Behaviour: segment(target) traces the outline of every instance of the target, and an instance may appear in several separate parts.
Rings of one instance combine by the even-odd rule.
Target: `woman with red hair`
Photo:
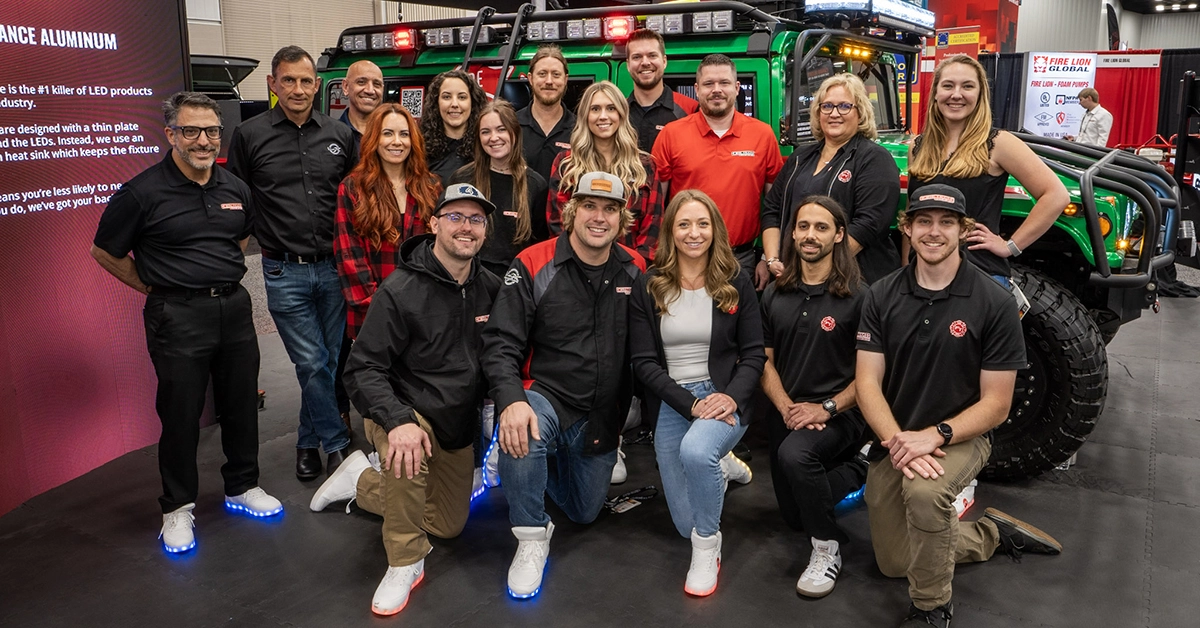
[[[406,109],[396,103],[384,103],[370,115],[362,140],[359,163],[342,182],[339,189],[334,248],[343,295],[347,302],[347,336],[354,339],[362,325],[373,295],[380,284],[395,268],[399,260],[400,243],[411,237],[426,232],[428,222],[441,190],[437,177],[431,174],[427,164],[423,139],[416,120]]]

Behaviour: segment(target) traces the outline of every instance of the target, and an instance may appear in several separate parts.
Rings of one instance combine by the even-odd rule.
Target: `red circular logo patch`
[[[852,177],[851,171],[847,169],[840,172],[838,176],[838,180],[842,183],[846,183],[850,181]]]
[[[961,320],[956,320],[949,326],[950,333],[955,337],[961,338],[967,333],[967,324]]]
[[[834,318],[830,316],[825,316],[821,321],[821,327],[824,331],[828,332],[833,330],[836,326],[836,322]]]

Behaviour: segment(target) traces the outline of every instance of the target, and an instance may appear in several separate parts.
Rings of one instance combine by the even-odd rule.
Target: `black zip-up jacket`
[[[732,312],[721,311],[714,300],[708,362],[709,376],[716,390],[730,396],[737,404],[741,425],[749,424],[752,412],[752,396],[758,386],[766,360],[760,306],[752,283],[744,273],[740,273],[731,281],[739,294],[739,302]],[[631,359],[635,375],[642,384],[649,408],[658,410],[660,399],[681,415],[692,420],[691,410],[697,398],[671,378],[668,371],[661,331],[661,318],[652,296],[647,289],[648,281],[656,272],[652,269],[639,279],[634,288],[634,297],[630,309],[630,325]]]
[[[856,256],[866,282],[871,283],[900,267],[899,254],[889,236],[889,229],[897,215],[900,190],[898,168],[892,155],[883,146],[857,133],[839,152],[832,161],[835,167],[825,194],[837,200],[847,212],[848,226],[847,233],[864,247]],[[762,228],[780,228],[780,258],[786,266],[795,253],[792,232],[798,198],[792,198],[795,176],[812,176],[799,171],[799,166],[825,145],[821,142],[797,149],[787,160],[764,202],[761,216]]]
[[[544,395],[553,406],[563,431],[581,419],[587,419],[585,451],[590,454],[606,453],[616,448],[632,395],[627,340],[629,302],[635,280],[645,270],[645,262],[635,251],[614,243],[603,271],[599,290],[593,290],[570,243],[567,233],[560,237],[531,246],[519,254],[505,276],[484,335],[483,368],[492,386],[491,393],[498,414],[514,402],[527,401],[526,388]]]
[[[458,285],[433,254],[434,235],[426,234],[405,240],[401,248],[401,264],[383,282],[375,295],[345,368],[344,381],[351,399],[360,413],[389,431],[404,424],[416,423],[415,411],[430,423],[440,446],[448,451],[470,446],[478,432],[479,408],[488,388],[480,365],[481,335],[499,288],[499,279],[474,260],[466,283]]]

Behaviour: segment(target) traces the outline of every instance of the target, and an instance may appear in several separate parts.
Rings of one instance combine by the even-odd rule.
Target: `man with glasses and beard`
[[[736,105],[740,89],[734,62],[724,54],[710,54],[702,60],[696,74],[696,92],[701,106],[698,112],[666,125],[654,144],[653,153],[660,178],[672,193],[686,189],[700,189],[715,201],[728,227],[731,245],[744,271],[753,279],[758,290],[764,289],[768,280],[767,265],[755,243],[760,234],[760,210],[762,198],[770,189],[783,164],[774,132],[766,123],[738,112]]]
[[[227,509],[263,518],[283,512],[281,503],[258,487],[257,379],[260,359],[249,294],[239,283],[246,271],[243,253],[256,218],[248,186],[214,163],[220,147],[221,111],[216,102],[201,93],[179,92],[164,102],[165,132],[172,149],[163,161],[138,175],[113,195],[99,222],[91,254],[103,268],[125,284],[147,296],[144,317],[148,348],[157,376],[156,409],[162,424],[158,456],[164,494],[159,499],[163,514],[162,543],[168,553],[184,552],[195,547],[193,511],[198,492],[197,451],[201,416],[210,379],[226,464],[221,467]]]
[[[442,196],[431,220],[432,233],[409,238],[401,247],[401,264],[380,285],[353,347],[345,376],[351,399],[365,418],[364,433],[380,456],[375,465],[360,451],[354,451],[314,494],[309,509],[320,512],[333,501],[356,499],[360,507],[383,517],[383,539],[389,566],[371,601],[374,614],[393,615],[404,609],[411,589],[424,578],[425,557],[432,549],[427,537],[454,538],[463,530],[469,513],[474,466],[473,442],[478,438],[478,416],[487,387],[480,366],[481,336],[500,282],[475,259],[485,239],[488,217],[496,208],[476,188],[466,183],[452,185]]]

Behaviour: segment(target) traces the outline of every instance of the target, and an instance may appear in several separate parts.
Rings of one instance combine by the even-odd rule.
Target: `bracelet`
[[[1011,238],[1005,243],[1010,253],[1010,257],[1016,257],[1021,255],[1022,251]]]
[[[769,267],[772,263],[780,261],[779,258],[775,257],[770,257],[772,258],[767,258],[766,257],[765,262]]]

